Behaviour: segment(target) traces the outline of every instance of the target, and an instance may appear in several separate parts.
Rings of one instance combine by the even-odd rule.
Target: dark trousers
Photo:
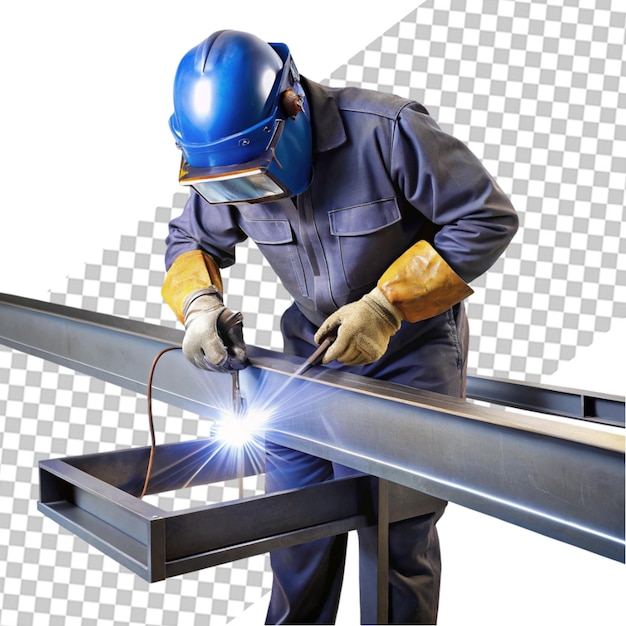
[[[404,325],[396,335],[383,359],[369,366],[345,369],[354,373],[392,381],[423,389],[460,397],[464,396],[468,331],[463,306],[458,306],[453,310],[419,324]],[[347,536],[340,535],[272,552],[270,556],[274,579],[267,619],[267,624],[331,624],[335,622],[344,572]],[[437,618],[441,565],[436,523],[440,512],[393,523],[389,530],[389,624],[435,624]],[[266,491],[271,492],[314,484],[356,472],[336,464],[268,442],[267,452]],[[377,546],[376,527],[359,530],[359,565],[361,593],[361,623],[375,623],[376,615],[371,589],[375,589]],[[286,352],[306,356],[315,349],[313,337],[316,328],[293,306],[283,315],[282,326]],[[335,362],[330,367],[343,367]]]
[[[274,578],[267,618],[267,624],[331,624],[335,623],[343,577],[348,535],[344,534],[274,551],[270,556]],[[437,619],[440,573],[441,569],[438,537],[435,525],[440,513],[434,513],[392,524],[389,530],[389,623],[402,624],[435,624]],[[266,489],[271,492],[307,485],[356,473],[348,468],[303,453],[268,443],[267,458]],[[359,530],[359,569],[361,593],[361,624],[376,624],[377,530],[375,526]]]

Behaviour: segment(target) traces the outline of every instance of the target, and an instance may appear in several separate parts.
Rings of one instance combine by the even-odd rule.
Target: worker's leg
[[[444,511],[393,523],[389,529],[389,609],[388,620],[390,624],[435,624],[437,617],[441,570],[439,543],[436,524]],[[428,331],[428,341],[414,343],[405,349],[399,349],[393,362],[385,364],[386,370],[376,372],[399,383],[452,396],[463,397],[465,392],[467,345],[467,322],[463,307],[459,306],[440,317],[445,323],[434,319]],[[359,552],[361,595],[361,623],[376,623],[376,606],[377,550],[377,528],[367,528],[359,530]],[[336,477],[342,476],[341,467],[335,466]],[[373,492],[375,499],[377,480],[372,478]]]
[[[343,577],[347,539],[346,534],[273,551],[270,557],[274,577],[266,624],[333,624],[336,616]],[[267,449],[266,487],[267,493],[319,483],[332,478],[332,464],[327,461],[268,442]]]
[[[468,324],[463,305],[457,305],[454,309],[420,324],[420,333],[413,336],[411,326],[405,326],[393,338],[386,357],[371,365],[345,369],[334,361],[329,366],[426,390],[464,398],[468,343]],[[389,548],[389,623],[412,624],[434,624],[437,616],[441,569],[438,538],[435,525],[442,512],[395,523],[390,527]],[[372,612],[372,582],[376,577],[377,531],[373,528],[360,531],[360,568],[362,595],[362,620],[372,623],[376,616]],[[286,351],[306,356],[307,344],[311,345],[313,328],[297,318],[297,311],[291,310],[283,319]],[[342,472],[336,467],[336,476]]]
[[[436,624],[438,607],[441,567],[438,536],[435,524],[442,512],[438,512],[392,524],[389,529],[389,568],[388,601],[389,607],[388,624]],[[376,624],[376,605],[373,601],[375,597],[369,590],[376,589],[377,528],[367,528],[359,531],[359,547],[361,592],[361,619],[363,624]]]
[[[437,512],[390,524],[389,532],[388,603],[389,607],[388,624],[435,624],[437,617],[441,569],[439,544],[436,523],[443,513],[442,509]],[[359,561],[361,624],[377,624],[378,527],[359,529]],[[339,478],[356,474],[355,470],[334,464],[334,477]],[[378,478],[371,477],[373,506],[377,507]]]

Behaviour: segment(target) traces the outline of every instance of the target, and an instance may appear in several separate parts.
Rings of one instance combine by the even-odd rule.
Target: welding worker
[[[220,331],[220,320],[232,313],[225,305],[220,270],[235,263],[235,246],[249,237],[254,241],[294,300],[281,319],[285,352],[307,358],[329,332],[338,335],[323,359],[329,367],[457,397],[465,396],[468,326],[463,301],[473,291],[468,284],[489,269],[504,251],[518,228],[518,219],[510,201],[466,145],[443,132],[422,104],[390,94],[355,88],[329,88],[300,76],[286,44],[265,42],[251,34],[228,30],[214,33],[184,56],[175,75],[174,110],[169,126],[182,153],[179,181],[189,187],[189,198],[181,215],[170,221],[163,295],[185,327],[183,350],[188,359],[201,368],[225,372],[247,366],[246,349],[240,326]],[[266,623],[334,623],[339,600],[347,538],[342,535],[272,552],[274,581]],[[436,526],[438,513],[393,524],[390,531],[389,623],[436,623],[441,563]],[[268,492],[300,487],[345,474],[345,469],[304,453],[268,444],[266,484]],[[375,547],[375,529],[359,531],[361,582],[377,573],[367,566]],[[361,599],[361,620],[373,622],[367,596]]]

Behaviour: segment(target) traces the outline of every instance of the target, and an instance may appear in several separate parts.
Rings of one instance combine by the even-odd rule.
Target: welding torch
[[[330,334],[326,335],[317,348],[302,364],[293,374],[289,376],[285,382],[271,395],[271,397],[264,401],[265,406],[270,406],[277,397],[281,395],[281,394],[294,378],[302,375],[305,373],[312,367],[319,364],[322,360],[326,352],[336,338],[335,332]]]
[[[272,403],[273,399],[280,395],[285,388],[291,381],[295,377],[303,374],[312,367],[318,364],[322,360],[325,353],[336,337],[335,334],[326,336],[317,349],[304,362],[298,369],[272,396],[268,403]],[[245,413],[245,402],[241,393],[239,377],[239,370],[234,370],[231,372],[232,378],[232,407],[234,416],[242,418]],[[239,494],[240,499],[243,498],[244,457],[242,455],[239,460],[238,476]],[[233,324],[242,323],[240,319]]]
[[[228,343],[227,338],[242,333],[243,319],[241,312],[234,312],[227,309],[219,316],[217,323],[218,332],[228,351]],[[232,413],[235,418],[243,418],[245,413],[245,401],[241,393],[239,374],[239,369],[231,369],[232,391]],[[244,496],[244,486],[245,462],[244,454],[240,453],[238,460],[238,468],[237,473],[239,497],[241,500]]]
[[[232,378],[232,404],[233,414],[236,416],[243,416],[245,409],[245,402],[242,396],[240,387],[239,376],[239,370],[233,370],[231,374]]]
[[[234,312],[227,309],[219,316],[217,323],[218,332],[228,351],[228,345],[227,338],[235,333],[242,333],[243,317],[241,312]],[[232,408],[234,416],[242,416],[245,411],[245,402],[241,393],[239,377],[239,369],[231,369],[232,383]]]
[[[298,376],[302,375],[312,367],[318,364],[322,361],[324,355],[336,338],[335,332],[330,334],[326,335],[317,348],[304,362],[300,367],[293,375]]]

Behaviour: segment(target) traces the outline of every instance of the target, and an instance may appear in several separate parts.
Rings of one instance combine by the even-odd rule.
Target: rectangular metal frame
[[[376,524],[380,514],[371,491],[371,477],[357,475],[304,488],[170,512],[155,506],[133,495],[143,483],[150,448],[137,448],[40,462],[40,511],[144,579],[151,582],[305,542]],[[157,479],[147,493],[156,493],[236,478],[219,462],[206,464],[204,459],[215,454],[216,444],[212,439],[167,444],[156,447],[154,470]],[[382,503],[385,508],[382,517],[385,524],[444,508],[445,502],[392,484],[390,497]],[[254,463],[248,463],[244,469],[247,475],[260,468]],[[182,473],[171,461],[176,459],[185,459]]]

